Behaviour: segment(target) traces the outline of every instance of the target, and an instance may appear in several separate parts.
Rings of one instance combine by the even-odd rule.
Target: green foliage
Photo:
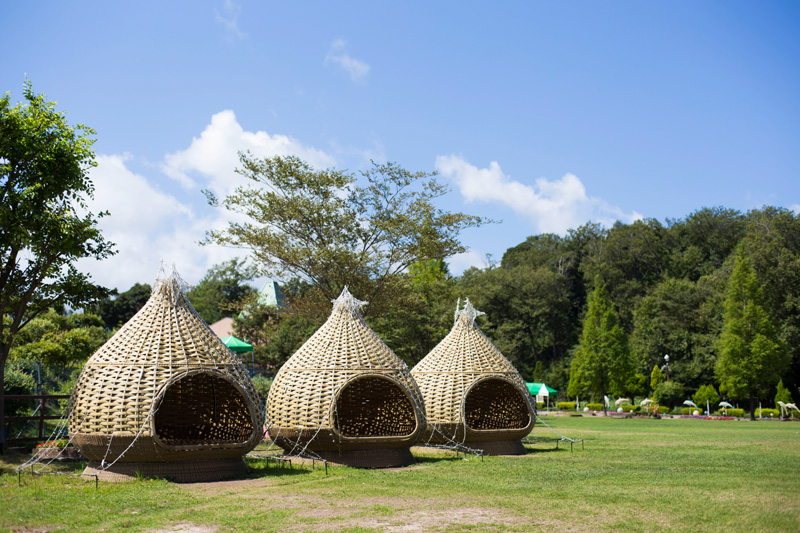
[[[17,361],[38,362],[46,366],[79,366],[107,341],[110,335],[102,326],[103,322],[98,316],[89,314],[60,315],[52,309],[32,320],[28,325],[16,338],[8,360]]]
[[[603,409],[603,404],[601,403],[588,403],[587,402],[586,407],[588,407],[590,411],[602,411]]]
[[[401,305],[387,309],[381,316],[370,317],[369,323],[378,334],[395,352],[399,357],[412,367],[430,352],[449,332],[452,327],[455,308],[458,300],[456,282],[450,274],[443,260],[429,260],[412,264],[408,272],[400,281],[404,294]]]
[[[639,405],[623,405],[619,406],[621,407],[624,413],[639,412],[641,409]]]
[[[617,322],[617,315],[598,277],[595,281],[595,289],[589,299],[587,312],[583,325],[583,331],[572,362],[568,394],[574,396],[587,390],[596,397],[602,397],[610,393],[618,397],[625,393],[625,385],[630,381],[633,371],[625,333]]]
[[[533,380],[536,362],[542,362],[542,367],[565,355],[576,338],[576,330],[570,321],[573,312],[569,296],[569,281],[567,277],[539,264],[544,260],[537,258],[532,249],[526,254],[517,253],[515,262],[503,260],[508,266],[500,268],[490,268],[480,273],[473,271],[465,273],[459,283],[460,292],[469,297],[475,307],[487,313],[481,326],[503,353],[514,363],[526,380]]]
[[[274,379],[261,375],[257,375],[252,378],[252,382],[256,390],[262,399],[266,400],[271,386]]]
[[[98,303],[94,309],[94,312],[101,317],[106,328],[111,329],[118,328],[130,320],[144,305],[151,296],[151,285],[136,283],[128,290],[115,296],[113,295],[105,298]]]
[[[89,276],[78,271],[76,265],[81,259],[101,260],[114,253],[113,244],[105,241],[98,227],[98,219],[107,213],[96,215],[89,213],[87,199],[93,196],[93,185],[89,177],[89,170],[96,165],[92,148],[94,131],[83,125],[69,126],[64,112],[55,111],[55,104],[34,93],[30,82],[26,82],[23,91],[26,102],[11,106],[9,92],[0,99],[0,376],[4,378],[5,366],[16,336],[29,322],[48,309],[67,305],[76,310],[108,295],[108,290],[92,282]],[[0,429],[5,427],[4,395],[0,391]]]
[[[659,365],[654,365],[650,375],[650,390],[655,391],[658,386],[663,382],[663,374],[658,366]]]
[[[534,367],[533,376],[533,382],[539,383],[543,383],[543,366],[541,361],[537,361]]]
[[[576,402],[557,402],[556,407],[557,409],[562,410],[575,410],[576,408]]]
[[[543,409],[545,406],[545,402],[541,401],[537,402],[536,401],[537,409],[539,410]]]
[[[233,327],[236,336],[254,346],[253,356],[257,362],[272,371],[277,370],[314,332],[322,323],[321,319],[271,307],[252,304],[248,308],[248,313],[243,313],[234,317]]]
[[[784,387],[782,379],[778,382],[775,399],[775,403],[776,409],[779,405],[778,401],[785,403],[794,403],[791,393],[788,389]]]
[[[676,381],[672,380],[670,381],[660,383],[656,388],[653,394],[653,399],[657,401],[660,404],[672,407],[681,403],[685,398],[685,389],[684,385]]]
[[[746,219],[739,211],[720,207],[698,209],[683,220],[673,222],[670,228],[678,244],[673,250],[674,259],[671,263],[674,277],[686,279],[693,282],[721,267],[745,234],[746,226]]]
[[[9,365],[4,374],[3,385],[5,395],[21,395],[34,394],[36,391],[36,383],[32,376]],[[5,407],[7,416],[25,416],[31,413],[29,407],[31,402],[24,400],[6,400]]]
[[[244,283],[257,276],[256,268],[236,258],[226,262],[212,266],[206,274],[197,285],[187,292],[187,298],[195,309],[209,325],[227,316],[236,316],[241,312],[247,300],[255,295],[257,291]]]
[[[633,396],[643,395],[648,392],[647,385],[648,378],[644,374],[638,373],[633,373],[626,386],[627,393]]]
[[[354,175],[335,170],[316,170],[294,156],[259,159],[248,153],[240,153],[240,168],[236,171],[250,180],[250,187],[241,187],[221,202],[224,207],[249,218],[248,223],[231,222],[225,231],[208,231],[206,243],[243,247],[251,250],[255,262],[262,273],[280,278],[295,276],[310,281],[317,289],[313,294],[320,305],[337,297],[347,284],[351,293],[370,303],[365,312],[379,316],[389,307],[402,306],[399,276],[411,265],[422,260],[445,258],[465,250],[458,237],[461,230],[487,222],[478,217],[445,211],[436,207],[433,202],[447,194],[449,189],[437,181],[435,174],[407,171],[395,163],[375,164],[357,180]],[[207,191],[209,202],[216,205],[220,202]]]
[[[702,407],[708,403],[711,407],[716,407],[720,400],[720,397],[713,385],[709,384],[707,385],[702,385],[692,397],[695,404]]]
[[[27,103],[11,106],[8,92],[0,100],[0,235],[0,316],[9,316],[11,321],[8,327],[0,322],[0,364],[4,363],[14,337],[28,322],[47,309],[65,304],[77,309],[108,294],[108,290],[92,283],[89,277],[76,271],[75,264],[79,259],[90,258],[100,260],[114,253],[112,244],[104,240],[97,226],[98,220],[93,214],[86,212],[86,199],[93,197],[93,185],[89,177],[89,170],[96,165],[92,148],[94,130],[83,125],[69,126],[64,113],[56,111],[55,104],[34,93],[30,82],[26,82],[23,93]]]
[[[697,411],[698,415],[702,415],[704,413],[704,409],[692,407],[683,407],[680,412],[684,415],[694,415],[694,412]]]
[[[705,279],[696,283],[690,280],[669,278],[652,287],[642,299],[634,314],[634,330],[631,336],[631,347],[640,372],[648,370],[655,365],[664,365],[664,354],[670,354],[670,378],[685,383],[691,388],[696,388],[713,373],[713,365],[715,357],[714,342],[721,327],[720,315],[721,299],[710,282]],[[651,390],[655,390],[655,385],[651,385]]]
[[[755,411],[755,416],[761,418],[780,418],[780,410],[771,408],[757,408]]]
[[[761,209],[748,212],[746,220],[746,235],[742,242],[753,269],[761,286],[763,299],[762,305],[774,324],[781,342],[791,354],[791,362],[786,372],[772,380],[771,387],[778,381],[778,377],[782,377],[786,387],[795,394],[800,388],[800,216],[794,212],[783,208],[765,207]],[[764,389],[762,396],[770,392]]]
[[[765,309],[761,287],[744,250],[741,246],[736,255],[734,268],[730,278],[724,306],[724,325],[719,341],[719,355],[716,365],[716,373],[720,383],[720,392],[735,398],[754,397],[770,388],[779,380],[789,363],[789,352],[777,334],[777,329]]]
[[[636,303],[644,296],[650,287],[661,281],[662,276],[671,269],[671,256],[670,249],[673,244],[673,236],[655,219],[642,219],[628,225],[617,223],[609,230],[602,241],[602,245],[597,247],[593,254],[593,261],[585,261],[580,265],[589,280],[598,276],[606,283],[609,297],[618,307],[620,324],[626,329],[630,329]]]

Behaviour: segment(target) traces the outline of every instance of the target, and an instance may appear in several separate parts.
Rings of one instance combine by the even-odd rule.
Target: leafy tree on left
[[[0,100],[0,316],[5,317],[0,322],[0,382],[15,336],[32,320],[50,308],[64,305],[79,308],[107,296],[111,291],[92,282],[90,276],[79,272],[74,264],[83,257],[101,260],[115,253],[113,243],[106,241],[97,226],[98,219],[108,213],[90,214],[86,200],[93,197],[94,187],[88,171],[96,165],[93,145],[95,131],[81,124],[70,126],[63,112],[56,111],[54,102],[48,102],[42,94],[35,94],[29,81],[24,84],[24,102],[12,106],[8,92]],[[0,429],[4,430],[4,394],[0,391]],[[1,446],[5,447],[4,431],[0,431]]]

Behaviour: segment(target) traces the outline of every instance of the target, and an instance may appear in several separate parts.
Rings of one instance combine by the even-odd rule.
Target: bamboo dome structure
[[[258,395],[238,357],[213,333],[185,297],[186,285],[174,271],[170,276],[156,280],[151,296],[139,312],[91,356],[80,374],[72,397],[68,424],[70,439],[90,461],[85,472],[113,481],[137,475],[165,477],[181,482],[218,480],[240,476],[246,470],[242,456],[254,448],[263,438],[263,412]]]
[[[422,441],[431,444],[463,445],[490,454],[524,454],[525,450],[520,440],[532,430],[535,422],[535,406],[521,376],[508,359],[496,348],[475,323],[475,318],[483,313],[474,309],[468,299],[464,308],[456,311],[454,326],[447,336],[424,358],[412,370],[412,375],[420,388],[425,401],[428,425]]]
[[[270,389],[266,406],[269,437],[289,455],[315,455],[327,460],[351,466],[373,468],[401,466],[414,462],[409,448],[418,441],[426,425],[422,398],[408,368],[364,321],[359,309],[364,303],[354,298],[345,287],[339,298],[333,301],[333,309],[329,318],[279,370]]]

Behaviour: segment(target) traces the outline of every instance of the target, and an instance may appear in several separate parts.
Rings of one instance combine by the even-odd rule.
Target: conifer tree
[[[761,287],[744,249],[740,247],[736,253],[734,268],[729,281],[726,298],[724,303],[723,328],[719,341],[719,355],[715,368],[720,385],[720,392],[734,398],[750,398],[751,419],[755,418],[756,397],[765,393],[781,378],[789,363],[789,352],[779,337],[777,329],[765,310]]]
[[[602,399],[606,394],[622,395],[625,391],[625,384],[632,378],[633,366],[628,348],[626,335],[618,322],[618,316],[598,275],[595,279],[595,288],[588,300],[588,307],[579,343],[572,362],[568,390],[569,396],[575,396],[586,390],[596,398]]]

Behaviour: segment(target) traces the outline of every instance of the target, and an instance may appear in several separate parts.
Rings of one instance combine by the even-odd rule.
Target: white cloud
[[[239,165],[238,152],[248,150],[258,157],[296,155],[314,167],[320,169],[334,166],[335,160],[329,155],[322,151],[302,145],[299,141],[284,135],[270,135],[263,131],[252,132],[244,131],[231,110],[225,110],[212,116],[211,122],[204,130],[199,138],[194,138],[188,148],[166,155],[162,170],[168,176],[176,180],[188,189],[195,188],[199,182],[220,197],[229,194],[238,186],[248,181],[234,171]]]
[[[111,214],[99,220],[99,226],[105,238],[115,243],[118,254],[101,262],[85,260],[80,266],[89,270],[98,283],[125,291],[136,282],[152,283],[162,258],[168,264],[175,263],[179,271],[187,280],[198,279],[195,266],[205,264],[196,243],[203,235],[202,231],[196,231],[204,222],[197,220],[192,208],[185,203],[153,186],[146,177],[133,172],[125,166],[131,156],[107,155],[99,154],[97,158],[98,166],[92,170],[91,176],[95,186],[95,196],[88,207],[94,212],[106,210]],[[186,234],[187,228],[196,229],[190,238]]]
[[[325,60],[325,65],[333,64],[337,65],[350,75],[351,79],[355,82],[363,81],[369,73],[370,67],[367,63],[351,57],[346,51],[347,45],[345,41],[338,39],[333,42],[330,49],[327,54]]]
[[[217,23],[221,24],[229,35],[237,39],[241,40],[247,37],[247,34],[242,31],[238,25],[238,18],[241,11],[241,6],[232,2],[231,0],[225,0],[223,7],[223,15],[215,8],[215,19]]]
[[[800,204],[793,204],[789,206],[789,209],[795,213],[795,214],[800,215]]]
[[[162,260],[170,268],[173,263],[186,282],[197,283],[211,266],[235,257],[246,257],[248,251],[218,246],[199,246],[207,230],[225,228],[236,215],[224,209],[209,207],[200,189],[210,189],[222,198],[246,180],[234,172],[238,162],[237,152],[249,149],[256,156],[297,155],[319,169],[333,166],[334,159],[324,152],[304,145],[288,136],[244,131],[231,111],[223,111],[214,115],[200,136],[191,140],[187,149],[166,155],[155,176],[144,176],[129,170],[130,155],[97,155],[98,166],[92,170],[91,176],[95,186],[95,198],[90,203],[91,212],[110,211],[110,215],[101,219],[99,225],[104,237],[115,243],[118,254],[101,262],[85,260],[78,266],[81,270],[90,272],[97,283],[124,291],[136,283],[152,283]],[[171,196],[158,186],[160,180],[167,180],[164,174],[184,185]]]
[[[631,222],[642,217],[637,212],[627,214],[599,198],[587,196],[586,189],[578,177],[568,173],[559,180],[552,181],[542,178],[536,179],[533,186],[516,181],[505,175],[497,162],[492,162],[489,167],[480,169],[458,156],[437,156],[435,167],[442,175],[456,184],[464,198],[469,202],[482,202],[499,204],[509,207],[516,213],[531,220],[540,232],[565,234],[568,229],[575,228],[589,221],[610,225],[615,221]]]
[[[450,273],[454,275],[459,275],[472,266],[482,269],[488,267],[489,265],[486,255],[471,249],[466,252],[454,255],[447,260]]]

